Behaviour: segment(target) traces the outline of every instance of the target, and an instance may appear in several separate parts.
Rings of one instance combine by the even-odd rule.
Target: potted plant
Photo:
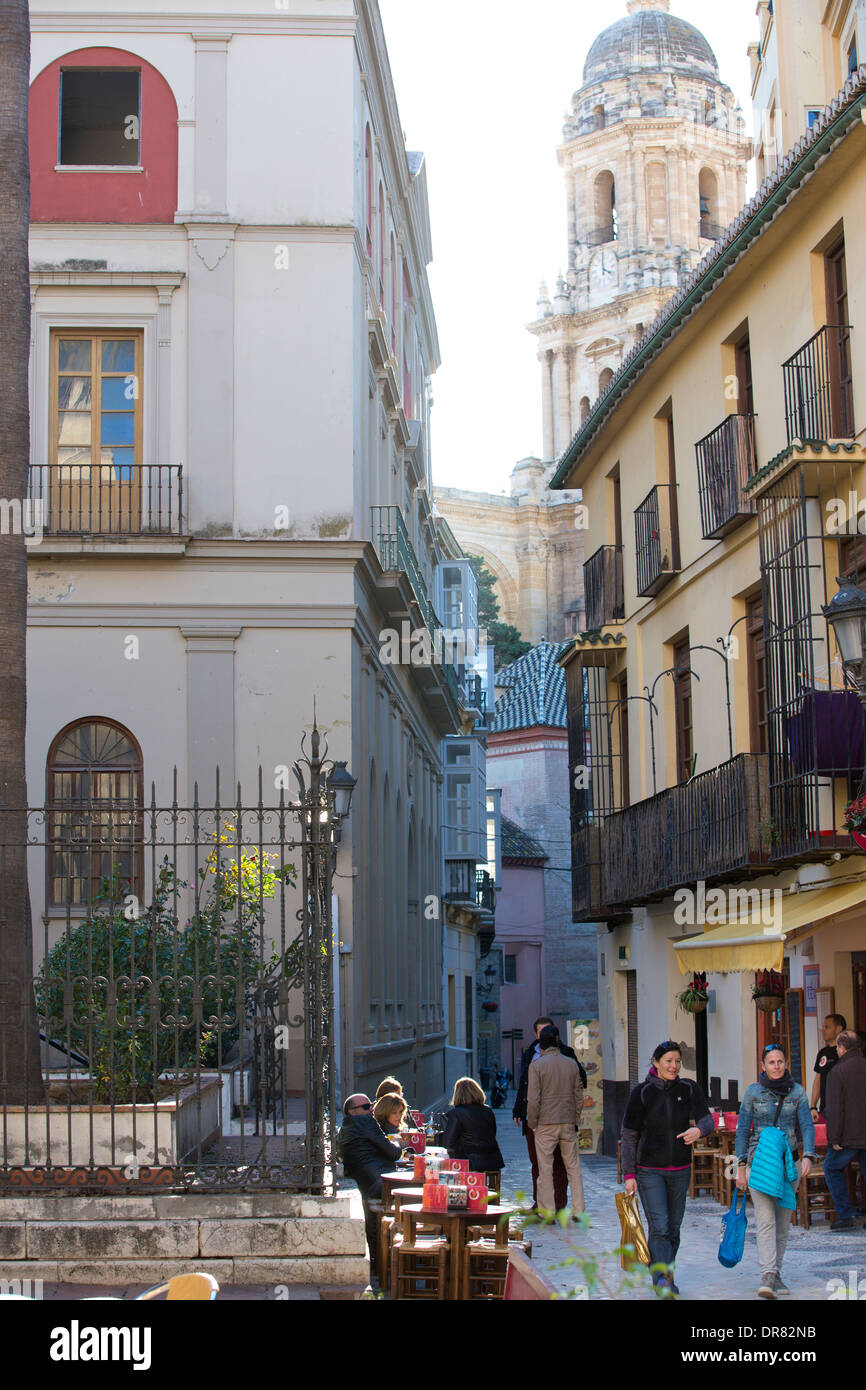
[[[694,976],[689,986],[676,997],[677,1012],[682,1011],[688,1013],[697,1014],[705,1011],[708,1004],[708,992],[706,984],[706,978],[704,974]]]
[[[776,1012],[782,1005],[784,997],[784,982],[781,976],[771,971],[757,972],[755,985],[752,991],[752,998],[760,1010],[767,1012]]]
[[[862,849],[866,849],[866,795],[861,795],[850,802],[845,809],[845,825],[855,843]]]

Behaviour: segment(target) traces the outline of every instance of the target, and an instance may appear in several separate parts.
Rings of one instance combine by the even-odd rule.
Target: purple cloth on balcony
[[[802,696],[799,710],[786,721],[786,733],[792,762],[796,771],[802,773],[811,772],[826,776],[840,776],[862,772],[866,761],[866,742],[864,738],[864,711],[854,691],[827,691],[809,690]]]

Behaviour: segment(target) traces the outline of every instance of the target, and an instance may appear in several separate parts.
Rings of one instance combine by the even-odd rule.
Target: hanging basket
[[[680,1006],[684,1012],[695,1014],[703,1012],[707,1009],[708,1000],[694,1000],[690,1001],[680,1001]]]
[[[782,996],[774,994],[757,996],[754,1001],[757,1008],[764,1012],[773,1013],[781,1008],[783,1001]]]

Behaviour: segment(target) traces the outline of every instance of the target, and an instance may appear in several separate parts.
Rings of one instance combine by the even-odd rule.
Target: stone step
[[[67,1221],[58,1223],[33,1221],[0,1223],[0,1258],[55,1259],[137,1259],[201,1257],[208,1258],[292,1258],[316,1255],[363,1255],[365,1247],[363,1223],[351,1219],[285,1218],[226,1218],[218,1220]]]
[[[286,1193],[248,1193],[244,1192],[184,1193],[149,1196],[47,1196],[0,1195],[0,1222],[31,1220],[41,1221],[182,1219],[251,1217],[342,1218],[362,1214],[356,1191],[346,1190],[333,1197],[315,1197]]]
[[[0,1260],[0,1281],[41,1279],[43,1284],[92,1285],[119,1287],[134,1285],[150,1286],[176,1275],[194,1271],[211,1273],[221,1285],[236,1285],[269,1289],[278,1298],[284,1288],[291,1299],[292,1286],[317,1287],[320,1293],[350,1289],[353,1293],[368,1286],[369,1270],[366,1258],[350,1256],[318,1256],[284,1259],[193,1259],[29,1260]]]

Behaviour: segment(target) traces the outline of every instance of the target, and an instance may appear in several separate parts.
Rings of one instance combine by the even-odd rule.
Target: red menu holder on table
[[[467,1211],[486,1212],[488,1204],[489,1189],[485,1184],[469,1186],[467,1189]]]
[[[416,1153],[413,1157],[413,1176],[416,1181],[424,1182],[426,1177],[426,1167],[427,1161],[425,1153]]]
[[[423,1211],[432,1212],[442,1212],[448,1210],[448,1202],[449,1188],[433,1181],[424,1183],[422,1202]]]
[[[401,1137],[404,1145],[411,1149],[416,1155],[424,1153],[426,1148],[426,1136],[423,1130],[406,1131]]]
[[[455,1172],[461,1174],[465,1180],[469,1172],[469,1160],[453,1158],[448,1158],[442,1161],[442,1167],[443,1171]]]

